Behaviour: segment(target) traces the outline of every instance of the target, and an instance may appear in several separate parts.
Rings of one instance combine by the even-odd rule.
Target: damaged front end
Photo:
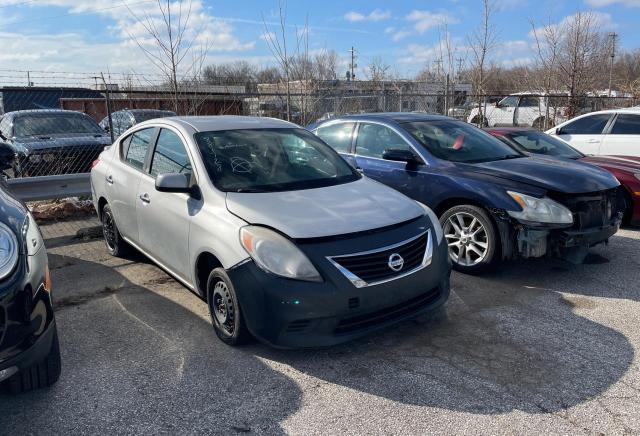
[[[551,192],[547,193],[548,197],[570,210],[573,218],[572,224],[539,223],[520,220],[501,210],[491,210],[500,231],[501,237],[503,258],[507,259],[519,257],[526,258],[547,256],[560,258],[575,264],[582,263],[587,255],[589,248],[602,243],[608,243],[608,239],[617,232],[621,224],[625,205],[623,194],[620,187],[603,191],[581,194],[570,194]]]

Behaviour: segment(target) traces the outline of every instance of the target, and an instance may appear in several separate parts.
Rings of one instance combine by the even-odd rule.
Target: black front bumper
[[[440,244],[435,243],[432,260],[428,266],[412,274],[380,284],[357,288],[319,253],[334,254],[343,242],[330,241],[307,247],[300,245],[322,274],[324,281],[320,283],[291,280],[265,273],[249,260],[227,272],[234,284],[247,327],[255,337],[273,346],[287,348],[329,346],[354,339],[403,320],[412,318],[437,308],[445,303],[448,298],[450,290],[449,280],[451,267],[444,238]],[[367,245],[384,243],[389,234],[368,236]],[[349,241],[350,247],[361,247],[367,237]],[[398,229],[390,233],[397,235],[406,234],[406,230]]]
[[[56,328],[50,290],[45,289],[45,279],[47,264],[47,252],[43,248],[33,256],[22,256],[18,266],[11,277],[0,283],[0,371],[9,368],[16,367],[20,369],[26,368],[43,359],[49,353]]]

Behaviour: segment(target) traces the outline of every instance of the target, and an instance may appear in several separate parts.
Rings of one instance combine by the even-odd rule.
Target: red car
[[[578,160],[592,164],[607,170],[614,175],[625,189],[627,205],[624,222],[636,226],[640,226],[640,157],[604,155],[598,156],[586,156],[561,140],[531,128],[504,127],[506,128],[487,128],[486,131],[519,151],[537,154],[541,154],[561,158]]]

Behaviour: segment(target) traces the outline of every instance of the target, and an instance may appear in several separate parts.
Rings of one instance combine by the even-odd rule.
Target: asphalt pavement
[[[205,303],[139,254],[123,260],[110,257],[95,233],[87,230],[76,237],[75,230],[96,224],[89,222],[43,226],[49,249],[64,370],[58,385],[16,397],[0,392],[0,434],[274,434],[543,434],[640,434],[640,374],[637,353],[640,340],[640,230],[622,230],[605,246],[594,248],[584,265],[575,266],[552,260],[512,261],[491,275],[472,277],[453,273],[451,298],[443,312],[404,323],[357,341],[326,349],[280,351],[258,343],[232,349],[219,341],[212,330]]]

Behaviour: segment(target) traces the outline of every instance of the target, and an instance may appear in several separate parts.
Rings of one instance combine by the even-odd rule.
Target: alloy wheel
[[[467,212],[457,212],[450,216],[445,223],[444,232],[447,242],[452,260],[462,266],[473,266],[478,264],[485,259],[489,250],[489,243],[486,229],[477,217]]]

